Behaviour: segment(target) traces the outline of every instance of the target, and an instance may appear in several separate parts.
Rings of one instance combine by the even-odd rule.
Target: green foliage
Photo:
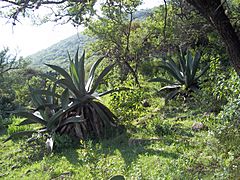
[[[183,52],[182,52],[179,57],[178,61],[176,63],[173,59],[169,58],[168,61],[163,61],[159,68],[161,68],[167,71],[167,72],[171,78],[172,79],[156,78],[149,81],[154,82],[162,82],[167,83],[170,85],[161,88],[160,91],[169,90],[170,92],[166,97],[166,102],[171,99],[175,97],[178,94],[182,94],[187,95],[189,92],[194,91],[199,88],[199,78],[207,71],[208,67],[208,65],[202,68],[198,74],[197,73],[197,72],[200,67],[200,61],[201,57],[200,52],[196,52],[194,58],[189,50],[185,56]]]
[[[23,75],[23,77],[21,77],[17,78],[20,80],[21,79],[22,80],[18,82],[20,83],[14,83],[13,88],[15,92],[15,96],[14,103],[17,104],[22,107],[30,107],[32,106],[31,101],[31,97],[29,89],[29,87],[31,87],[35,89],[38,89],[45,86],[45,82],[41,78],[36,75],[30,76],[31,77],[26,77],[26,75]],[[17,74],[20,72],[16,72]]]
[[[25,66],[26,64],[26,62],[22,59],[24,58],[17,58],[16,54],[15,56],[9,53],[9,49],[8,48],[4,48],[4,49],[0,51],[0,77],[2,78],[4,74],[12,70],[17,69],[18,69]]]
[[[57,133],[56,134],[55,133],[53,137],[54,141],[54,149],[56,152],[60,152],[65,149],[73,147],[77,147],[78,144],[79,146],[79,142],[74,141],[70,136],[66,134],[60,135]]]
[[[124,122],[128,124],[131,123],[131,120],[139,117],[139,112],[142,112],[144,115],[146,108],[143,107],[142,102],[146,97],[144,95],[144,88],[137,88],[135,83],[129,79],[120,85],[129,88],[129,90],[113,93],[109,96],[107,100],[110,107],[115,113],[118,117],[121,117],[122,121],[123,124]]]
[[[235,178],[239,177],[240,167],[239,168],[240,161],[239,163],[240,150],[239,145],[240,139],[239,120],[234,123],[233,122],[227,123],[222,127],[217,129],[215,135],[216,137],[219,141],[219,149],[221,152],[225,152],[221,155],[227,160],[223,161],[223,164],[227,165],[229,170],[228,171],[232,174],[233,178]]]
[[[54,178],[77,179],[108,179],[120,174],[127,179],[214,179],[237,179],[239,176],[239,134],[238,129],[232,130],[223,126],[215,121],[214,116],[203,116],[202,112],[197,113],[196,109],[188,107],[187,112],[185,107],[176,107],[167,105],[159,107],[158,111],[150,111],[146,113],[147,117],[142,125],[126,137],[126,135],[122,135],[112,139],[105,140],[100,143],[91,141],[84,141],[81,147],[76,148],[66,147],[59,152],[48,156],[43,156],[47,149],[43,148],[44,142],[40,142],[33,144],[23,144],[20,140],[14,143],[10,141],[4,144],[0,144],[0,161],[2,166],[0,170],[1,178],[10,179],[18,178],[35,179],[40,178],[50,179]],[[194,121],[202,121],[209,127],[209,131],[192,132],[191,127]],[[163,104],[162,100],[154,96],[151,100],[158,104]],[[66,139],[59,140],[66,145],[70,142]],[[215,130],[216,126],[222,132],[218,134]],[[0,136],[0,140],[4,140],[5,136]]]
[[[29,131],[22,131],[13,133],[10,137],[5,140],[6,141],[22,135],[28,135],[36,133],[38,134],[47,133],[49,137],[46,142],[50,149],[53,149],[54,134],[62,135],[63,134],[68,135],[72,138],[77,140],[81,139],[109,137],[113,135],[117,126],[116,123],[117,118],[112,112],[97,99],[97,98],[101,96],[115,91],[113,90],[97,94],[95,91],[104,77],[112,68],[114,64],[109,65],[102,71],[98,77],[95,77],[95,71],[97,67],[104,58],[104,57],[97,60],[92,66],[89,73],[89,77],[87,81],[85,81],[85,75],[84,64],[85,52],[79,60],[78,55],[78,50],[73,60],[69,55],[70,64],[69,69],[70,73],[66,72],[62,67],[46,64],[62,76],[60,79],[56,79],[56,77],[44,75],[54,82],[53,86],[50,85],[46,90],[42,90],[30,88],[31,96],[33,104],[35,107],[34,112],[22,111],[16,112],[16,115],[26,118],[18,125],[22,126],[32,124],[38,124],[42,127]],[[57,84],[65,90],[59,95],[56,91]]]
[[[214,56],[210,56],[209,61],[210,67],[204,80],[205,82],[200,85],[202,90],[199,94],[199,98],[198,99],[202,102],[200,106],[207,107],[205,108],[209,111],[213,111],[217,113],[219,113],[223,108],[223,106],[229,102],[231,103],[232,102],[238,99],[239,95],[239,77],[235,71],[231,68],[229,64],[225,64],[228,59],[224,53],[220,52],[220,55],[217,50],[213,50],[215,55]],[[229,103],[228,107],[232,106]],[[208,98],[211,97],[213,98]]]
[[[7,48],[0,51],[0,85],[1,83],[0,90],[0,117],[5,118],[9,117],[9,111],[11,111],[15,109],[16,108],[16,104],[14,102],[15,98],[15,94],[13,86],[16,81],[15,77],[13,76],[14,72],[14,70],[19,69],[20,69],[26,66],[26,62],[21,58],[18,59],[17,56],[13,56],[13,55],[9,53],[9,49]],[[20,80],[19,75],[18,76],[17,80]]]
[[[0,89],[0,118],[7,118],[9,116],[9,112],[15,109],[14,98],[15,98],[14,93],[12,89],[9,89],[9,91],[6,91],[6,89]]]
[[[236,99],[230,101],[225,105],[222,107],[222,109],[218,115],[218,116],[221,120],[221,121],[225,122],[229,122],[229,121],[233,123],[237,122],[239,121],[240,113],[240,101],[237,97]]]

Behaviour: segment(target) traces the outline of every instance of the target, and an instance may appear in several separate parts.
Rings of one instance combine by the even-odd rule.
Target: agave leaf
[[[43,100],[42,100],[40,95],[38,94],[34,94],[34,90],[35,91],[32,87],[29,86],[29,89],[32,102],[36,108],[37,107],[43,105],[44,105],[44,104]]]
[[[57,125],[55,124],[58,124],[60,120],[60,117],[64,115],[65,111],[62,109],[61,109],[57,111],[49,120],[47,124],[47,127],[48,131],[52,131],[56,128],[53,127]]]
[[[86,84],[86,91],[89,92],[91,90],[94,78],[95,72],[95,71],[97,67],[100,63],[101,61],[102,63],[102,60],[106,57],[102,56],[104,57],[99,58],[91,67],[89,74],[89,76],[88,80]]]
[[[71,81],[72,81],[71,77],[64,69],[60,67],[55,65],[45,64],[46,65],[54,70],[58,73],[62,75],[66,80]]]
[[[61,99],[61,104],[64,109],[67,108],[68,104],[70,103],[69,98],[69,91],[67,87],[62,94]]]
[[[181,70],[175,62],[170,58],[168,63],[167,61],[166,64],[166,65],[172,69],[173,72],[174,70],[174,72],[179,78],[183,78],[183,75],[181,73],[182,71]]]
[[[46,104],[43,100],[41,96],[42,95],[36,94],[33,93],[34,90],[31,88],[29,88],[31,93],[30,92],[31,99],[34,105],[34,106],[38,108],[39,107],[44,107]],[[45,112],[45,108],[43,109],[39,108],[39,111],[41,115],[43,118],[43,119],[47,119],[48,117]]]
[[[33,124],[39,123],[31,119],[25,119],[25,120],[18,124],[18,126],[26,125]]]
[[[100,107],[98,103],[94,102],[91,103],[91,104],[98,114],[103,121],[104,123],[105,121],[105,125],[110,125],[114,127],[117,126],[112,122],[111,117],[111,115],[109,118],[108,114],[105,114],[107,113],[103,111],[101,107]]]
[[[79,97],[81,97],[82,96],[78,90],[75,86],[72,81],[69,81],[65,79],[60,79],[55,82],[55,83],[60,85],[64,87],[64,88],[68,88],[76,98]]]
[[[101,72],[101,73],[98,77],[89,93],[91,94],[94,93],[97,88],[102,80],[110,71],[114,66],[116,64],[112,64],[108,66]]]
[[[190,74],[192,72],[193,60],[194,62],[192,55],[190,51],[188,51],[187,53],[187,57],[186,66],[188,70],[189,68]]]
[[[36,122],[37,123],[44,125],[44,126],[48,124],[47,123],[45,120],[38,117],[31,113],[23,111],[19,112],[16,112],[15,115],[23,117]]]
[[[38,133],[42,133],[47,132],[47,128],[45,127],[43,128],[41,128],[37,130]]]
[[[101,129],[102,122],[98,120],[98,116],[99,117],[96,111],[92,106],[87,106],[89,107],[89,111],[85,112],[88,113],[89,117],[92,117],[90,118],[89,119],[90,122],[92,127],[98,136],[99,138],[101,135],[101,131],[102,127]]]
[[[101,109],[95,102],[91,102],[91,104],[94,109],[97,113],[100,118],[104,123],[106,125],[108,125],[110,121],[109,118]]]
[[[76,135],[79,139],[84,139],[84,137],[85,137],[83,132],[81,128],[81,125],[79,124],[74,124],[74,128]]]
[[[34,133],[37,133],[37,131],[19,131],[21,132],[16,132],[12,134],[6,139],[5,138],[4,143],[12,139],[17,138],[21,136],[30,136]]]
[[[205,74],[209,67],[209,63],[208,65],[206,65],[200,73],[195,79],[196,79],[196,81],[204,74]]]
[[[174,85],[170,85],[162,87],[159,91],[160,92],[166,90],[171,90],[172,92],[173,89],[177,89],[181,87],[181,85],[177,84],[172,84]]]
[[[64,120],[63,123],[60,123],[59,127],[66,125],[70,123],[81,123],[86,121],[86,120],[82,115],[80,116],[77,115],[77,116],[70,117]]]
[[[185,85],[187,88],[190,87],[193,81],[193,77],[191,75],[192,69],[191,65],[193,60],[190,51],[187,52],[186,68],[184,73],[185,75]]]
[[[55,83],[54,83],[52,88],[52,92],[53,92],[57,95],[53,97],[52,98],[52,104],[58,105],[58,101],[59,95],[55,93],[56,91],[57,84]],[[55,80],[54,82],[56,82]]]
[[[49,130],[54,129],[53,127],[57,124],[59,124],[60,118],[62,116],[66,113],[70,111],[79,104],[77,103],[72,103],[71,105],[63,109],[58,110],[49,120],[47,124],[48,131]]]
[[[43,105],[37,107],[34,111],[39,111],[43,110],[43,111],[47,108],[52,109],[56,109],[59,107],[55,104],[52,104],[48,103],[50,104],[47,103]]]
[[[176,89],[176,90],[170,92],[165,98],[165,103],[166,105],[169,101],[170,100],[174,98],[180,91],[180,89]]]
[[[180,68],[182,72],[185,72],[186,71],[185,67],[186,68],[185,66],[186,60],[183,54],[182,53],[181,51],[179,54],[179,58]]]
[[[78,58],[79,54],[79,48],[78,46],[75,56],[75,63],[74,63],[76,67],[76,69],[79,69],[80,66],[78,65],[80,65],[79,62]],[[85,50],[83,53],[85,54]]]
[[[96,101],[95,103],[98,104],[98,105],[106,114],[110,119],[111,122],[114,123],[111,125],[116,126],[114,121],[111,121],[112,120],[118,120],[118,118],[108,109],[110,108],[108,108],[104,105],[101,103]]]
[[[171,67],[164,65],[159,66],[164,69],[172,76],[178,81],[182,84],[186,83],[185,82],[183,78],[182,79],[182,75],[178,76],[180,75],[176,74],[176,73]]]
[[[68,50],[67,52],[69,61],[73,62],[73,61],[69,52]]]
[[[81,94],[83,95],[86,94],[85,83],[85,72],[84,63],[85,55],[85,51],[83,51],[83,53],[79,61],[78,60],[78,49],[77,52],[75,56],[75,64],[78,75],[79,82],[78,86],[78,90],[79,89]]]
[[[195,77],[197,70],[199,66],[199,63],[201,58],[201,54],[198,50],[198,52],[196,52],[193,62],[193,63],[192,67],[193,65],[192,70],[192,76]]]
[[[70,71],[71,77],[73,82],[76,87],[79,87],[79,77],[75,66],[73,62],[70,62]]]

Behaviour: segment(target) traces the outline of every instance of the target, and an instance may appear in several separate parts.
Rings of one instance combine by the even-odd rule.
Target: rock
[[[142,102],[143,107],[150,107],[150,105],[148,101],[146,100],[148,99],[144,99]]]
[[[122,175],[116,175],[112,177],[108,180],[125,180],[125,177]]]
[[[209,128],[202,123],[200,122],[195,122],[192,126],[192,130],[195,131],[207,130]]]

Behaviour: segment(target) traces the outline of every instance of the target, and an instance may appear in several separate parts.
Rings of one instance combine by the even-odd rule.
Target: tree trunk
[[[226,46],[228,54],[229,54],[230,60],[231,63],[238,74],[240,77],[240,40],[228,17],[225,13],[225,11],[221,2],[221,0],[185,0],[192,5],[210,22],[215,28],[221,37]]]

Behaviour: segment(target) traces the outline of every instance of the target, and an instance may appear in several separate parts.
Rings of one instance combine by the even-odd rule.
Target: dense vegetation
[[[91,18],[95,14],[93,1],[82,3],[71,1],[66,7],[67,14],[56,13],[53,20],[60,20],[65,17],[76,25],[83,23],[86,27],[81,43],[75,42],[74,36],[56,46],[51,47],[49,51],[54,53],[58,59],[50,55],[48,59],[46,51],[34,60],[35,65],[11,55],[7,49],[0,51],[0,102],[0,140],[5,143],[0,143],[0,177],[7,179],[34,179],[38,178],[49,179],[240,179],[240,173],[240,113],[239,98],[240,86],[237,55],[239,50],[238,41],[240,9],[238,0],[226,1],[214,9],[220,1],[189,0],[185,1],[179,0],[168,1],[150,11],[141,11],[140,18],[136,18],[137,10],[142,1],[131,0],[123,1],[115,0],[106,2],[101,5],[101,15]],[[14,23],[18,20],[21,7],[25,9],[20,12],[26,14],[37,5],[30,1],[24,4],[20,1],[17,7],[8,12]],[[226,41],[226,27],[234,30],[233,35]],[[61,56],[60,46],[70,50]],[[51,1],[39,1],[38,8],[43,4],[51,3]],[[49,70],[38,68],[40,64],[49,68]],[[78,47],[88,50],[78,53]],[[238,37],[234,41],[230,42],[232,37]],[[223,16],[224,22],[219,24]]]

